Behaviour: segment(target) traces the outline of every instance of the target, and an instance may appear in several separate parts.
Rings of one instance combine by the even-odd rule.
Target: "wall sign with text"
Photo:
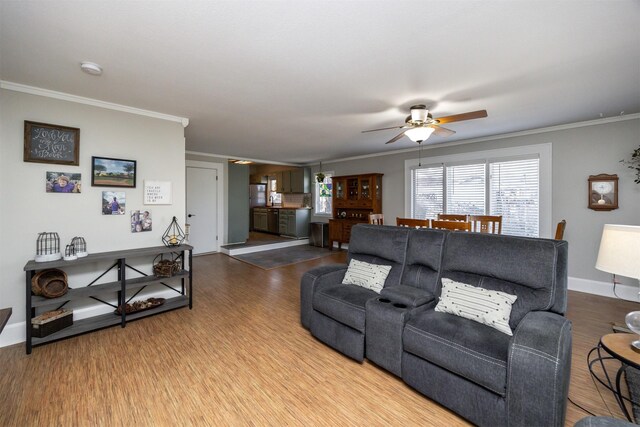
[[[171,181],[150,181],[144,180],[144,205],[160,205],[165,204],[167,205],[172,204],[172,196]]]

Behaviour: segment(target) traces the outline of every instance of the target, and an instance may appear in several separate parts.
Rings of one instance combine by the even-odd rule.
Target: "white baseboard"
[[[25,321],[8,324],[0,335],[0,348],[11,345],[24,342],[26,341]],[[73,309],[73,313],[74,321],[112,312],[114,311],[113,307],[103,304],[98,304],[87,307],[75,309]],[[176,292],[167,289],[167,290],[151,292],[148,295],[144,293],[138,295],[151,296],[158,298],[172,298],[176,296]],[[115,303],[113,300],[109,302]]]
[[[619,298],[635,302],[639,302],[639,288],[637,287],[625,285],[616,285],[616,291],[617,297],[613,292],[613,284],[610,282],[603,282],[573,277],[568,277],[568,289],[570,290],[608,297],[613,298]]]

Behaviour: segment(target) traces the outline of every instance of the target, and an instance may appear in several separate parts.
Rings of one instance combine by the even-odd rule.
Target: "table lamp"
[[[640,226],[605,224],[602,235],[596,266],[599,270],[613,274],[613,279],[614,287],[616,283],[615,274],[637,279],[640,283]],[[634,311],[626,314],[625,321],[630,330],[640,335],[640,311]],[[632,342],[632,346],[640,350],[640,339]]]

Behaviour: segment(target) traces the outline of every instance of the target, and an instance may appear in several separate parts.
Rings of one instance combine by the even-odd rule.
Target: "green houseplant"
[[[631,169],[634,169],[636,174],[636,178],[634,181],[635,183],[640,184],[640,146],[634,150],[631,156],[630,160],[621,160],[621,162]]]

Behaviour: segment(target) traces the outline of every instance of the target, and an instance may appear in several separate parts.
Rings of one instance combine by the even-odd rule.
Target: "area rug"
[[[320,258],[336,253],[336,251],[331,251],[327,248],[321,248],[313,246],[300,245],[284,248],[231,256],[234,258],[258,267],[267,270]]]

